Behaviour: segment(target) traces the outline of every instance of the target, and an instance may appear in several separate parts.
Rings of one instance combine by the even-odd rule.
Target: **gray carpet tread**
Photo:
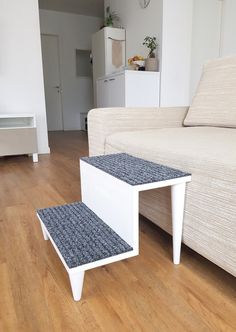
[[[101,155],[103,156],[86,157],[80,158],[85,162],[125,182],[133,186],[157,182],[183,177],[190,175],[190,174],[167,166],[148,161],[140,158],[134,157],[128,154],[124,153],[117,153],[119,154]]]
[[[37,212],[41,220],[47,229],[69,268],[72,268],[93,262],[106,258],[118,255],[132,250],[132,247],[127,244],[123,239],[106,224],[92,211],[82,202],[77,202],[69,204],[41,209],[40,208]]]

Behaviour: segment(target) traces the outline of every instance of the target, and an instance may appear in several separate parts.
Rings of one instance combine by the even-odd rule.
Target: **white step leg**
[[[181,244],[182,239],[183,219],[184,212],[185,194],[186,183],[181,183],[181,184],[173,185],[171,188],[171,193],[172,215],[172,220],[173,242],[173,260],[174,264],[179,264],[180,262]]]
[[[38,154],[37,153],[33,153],[32,156],[32,158],[34,163],[38,162]]]
[[[44,239],[45,240],[49,240],[49,238],[45,229],[45,227],[41,221],[40,222],[42,231]]]
[[[83,286],[84,276],[85,272],[84,271],[80,271],[72,274],[69,273],[69,277],[72,291],[73,297],[75,301],[79,301],[81,298]]]

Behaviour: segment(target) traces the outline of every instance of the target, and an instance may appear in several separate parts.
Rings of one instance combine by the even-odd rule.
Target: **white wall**
[[[0,0],[0,87],[0,113],[36,113],[37,119],[38,131],[37,129],[38,139],[39,153],[49,153],[47,132],[46,115],[44,93],[42,64],[41,51],[39,22],[38,5],[38,0]]]
[[[222,1],[216,0],[194,0],[193,13],[192,41],[191,67],[190,88],[190,100],[191,100],[196,90],[201,74],[203,65],[207,60],[219,57],[220,53],[221,20],[222,16]]]
[[[161,61],[161,106],[189,105],[194,94],[201,75],[203,65],[207,60],[221,56],[236,54],[236,0],[152,0],[149,7],[143,11],[139,6],[138,0],[105,0],[105,7],[110,4],[111,10],[115,10],[120,17],[123,25],[126,29],[127,37],[127,58],[137,53],[145,54],[145,50],[141,44],[145,35],[152,35],[157,34],[162,43],[160,55]]]
[[[201,74],[203,64],[208,60],[222,56],[236,55],[236,0],[194,0],[193,21],[192,47],[191,66],[190,89],[190,101],[195,93]]]
[[[64,126],[64,130],[76,130],[81,129],[80,120],[80,113],[89,111],[93,106],[92,80],[88,78],[80,78],[76,76],[76,61],[75,50],[78,49],[91,50],[91,35],[100,28],[102,22],[101,18],[78,15],[44,10],[40,10],[40,19],[41,33],[59,35],[60,61],[62,85],[62,94]]]
[[[157,36],[157,37],[161,45],[162,29],[162,0],[152,0],[149,6],[145,10],[140,7],[138,0],[105,0],[105,8],[109,5],[112,11],[114,11],[118,14],[121,19],[121,24],[126,30],[126,55],[127,59],[137,54],[142,55],[146,57],[148,53],[146,47],[142,46],[143,41],[146,36]]]
[[[220,52],[221,56],[236,55],[236,0],[224,0],[223,3],[222,27],[221,40],[221,48]]]
[[[161,69],[161,105],[165,106],[178,105],[184,105],[189,103],[189,86],[190,64],[191,42],[192,16],[192,0],[152,0],[147,9],[141,9],[138,0],[105,0],[105,9],[108,4],[113,12],[114,11],[120,16],[122,25],[126,30],[127,58],[136,54],[147,55],[147,50],[142,44],[144,37],[148,35],[157,35],[160,42],[159,56],[161,61],[160,67]]]
[[[161,84],[161,106],[183,106],[189,104],[189,80],[191,68],[191,46],[192,26],[192,22],[193,0],[163,0],[163,23],[162,46]]]

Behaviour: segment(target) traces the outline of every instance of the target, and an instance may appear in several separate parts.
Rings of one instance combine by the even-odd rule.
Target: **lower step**
[[[42,209],[37,211],[39,218],[47,230],[65,261],[69,269],[70,269],[100,260],[128,252],[132,251],[134,249],[127,243],[113,230],[82,202],[75,202],[75,203],[59,206]]]

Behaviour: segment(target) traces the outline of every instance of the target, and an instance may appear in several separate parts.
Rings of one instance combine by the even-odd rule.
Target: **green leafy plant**
[[[157,38],[155,37],[146,36],[144,40],[143,45],[147,47],[149,51],[148,57],[153,58],[155,58],[155,50],[157,49],[158,45]]]
[[[106,9],[106,15],[105,22],[105,26],[108,26],[113,27],[114,25],[114,21],[119,22],[119,17],[116,12],[110,10],[110,6],[107,6]]]

